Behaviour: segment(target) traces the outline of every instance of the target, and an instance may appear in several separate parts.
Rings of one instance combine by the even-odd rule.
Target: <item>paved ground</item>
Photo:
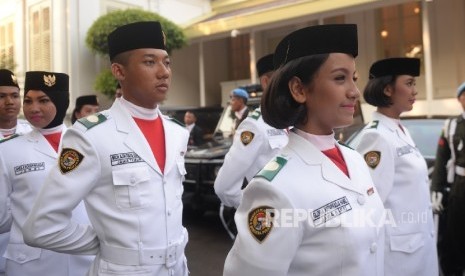
[[[225,231],[217,214],[218,213],[208,212],[199,218],[184,216],[184,224],[189,233],[189,242],[186,249],[186,254],[188,262],[188,266],[190,271],[190,276],[221,276],[223,269],[225,259],[233,243]]]

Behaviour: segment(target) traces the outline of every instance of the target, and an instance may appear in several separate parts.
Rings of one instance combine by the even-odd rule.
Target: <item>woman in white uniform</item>
[[[50,251],[28,246],[23,242],[22,226],[31,208],[43,182],[52,165],[56,164],[62,134],[65,132],[66,128],[63,122],[69,103],[69,78],[67,74],[48,72],[39,72],[26,72],[23,109],[25,117],[33,127],[33,131],[24,135],[14,135],[0,142],[0,232],[10,231],[10,239],[5,254],[6,260],[6,275],[17,276],[37,275],[58,276],[74,275],[83,276],[89,269],[93,258],[89,256],[76,256]],[[74,210],[73,214],[78,221],[89,223],[84,207],[80,206]]]
[[[288,145],[254,177],[244,191],[242,200],[235,217],[238,233],[236,240],[225,262],[224,275],[302,275],[337,275],[370,276],[383,274],[384,229],[383,224],[383,205],[371,180],[368,169],[357,152],[336,142],[333,128],[351,125],[356,103],[360,95],[356,82],[355,58],[358,53],[356,24],[338,25],[322,25],[303,28],[288,35],[278,45],[274,54],[275,71],[261,104],[264,121],[273,127],[280,129],[295,126],[290,132]]]
[[[417,93],[415,86],[415,77],[419,75],[420,67],[420,59],[408,58],[389,58],[375,62],[370,69],[370,79],[364,90],[364,97],[367,103],[377,107],[373,115],[373,121],[362,130],[360,141],[356,149],[364,158],[370,168],[370,172],[387,211],[394,217],[395,224],[386,225],[385,268],[385,275],[426,276],[438,276],[438,264],[429,191],[428,171],[426,162],[419,151],[406,128],[401,125],[400,116],[403,112],[412,110]]]

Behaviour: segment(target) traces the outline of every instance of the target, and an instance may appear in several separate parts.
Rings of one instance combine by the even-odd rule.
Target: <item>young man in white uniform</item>
[[[27,243],[57,251],[78,254],[98,254],[88,275],[119,275],[186,276],[188,272],[184,251],[188,238],[186,229],[182,226],[182,182],[185,174],[184,157],[187,147],[189,134],[185,127],[162,115],[158,106],[165,98],[170,86],[171,78],[170,58],[166,50],[166,39],[159,22],[150,21],[133,23],[119,27],[109,35],[108,42],[112,73],[121,85],[125,95],[115,101],[110,109],[78,120],[63,138],[63,145],[58,166],[53,168],[24,226],[24,236]],[[85,201],[86,207],[92,226],[77,224],[70,220],[69,213],[81,200]],[[55,204],[46,204],[53,199]]]

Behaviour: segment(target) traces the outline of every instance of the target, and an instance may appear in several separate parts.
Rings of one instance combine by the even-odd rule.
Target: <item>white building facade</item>
[[[45,70],[69,73],[71,80],[72,108],[76,96],[95,93],[93,88],[95,77],[102,69],[108,67],[108,61],[91,53],[85,44],[86,31],[98,17],[115,9],[138,8],[155,12],[182,26],[189,40],[188,46],[172,52],[173,72],[173,82],[166,106],[207,106],[225,104],[225,95],[235,86],[256,81],[254,66],[256,60],[261,56],[272,52],[277,43],[288,33],[299,28],[316,24],[339,23],[357,23],[359,30],[359,55],[357,59],[357,67],[360,75],[359,86],[362,90],[368,78],[368,68],[377,59],[396,56],[414,56],[422,59],[421,76],[417,79],[418,101],[410,115],[451,115],[461,112],[455,96],[456,87],[465,80],[465,1],[460,0],[295,0],[0,0],[0,56],[13,56],[16,74],[22,79],[26,70]],[[110,106],[111,100],[102,95],[98,95],[104,107]],[[366,120],[371,110],[369,106],[364,105]]]

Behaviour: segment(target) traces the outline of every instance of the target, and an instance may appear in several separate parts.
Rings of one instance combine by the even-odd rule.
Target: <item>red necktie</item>
[[[321,152],[324,154],[329,158],[330,158],[333,163],[345,174],[350,178],[349,175],[347,167],[342,155],[342,154],[339,149],[340,148],[335,147],[334,148],[323,151]]]
[[[61,136],[61,132],[57,132],[59,133],[55,133],[44,135],[44,136],[49,143],[55,151],[56,152],[58,151],[59,143],[60,145]]]
[[[404,134],[405,134],[404,128],[403,128],[401,124],[398,124],[399,128],[401,129]]]
[[[166,157],[165,144],[165,138],[163,125],[159,116],[156,120],[146,120],[137,118],[133,118],[139,127],[146,139],[159,166],[162,173],[164,172],[165,162]]]

